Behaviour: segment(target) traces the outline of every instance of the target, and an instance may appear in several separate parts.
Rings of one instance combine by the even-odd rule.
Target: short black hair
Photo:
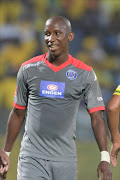
[[[54,16],[50,18],[49,18],[46,22],[49,20],[54,20],[52,21],[56,20],[54,21],[60,21],[64,22],[64,23],[66,26],[69,32],[72,32],[72,28],[71,23],[68,19],[62,16]]]

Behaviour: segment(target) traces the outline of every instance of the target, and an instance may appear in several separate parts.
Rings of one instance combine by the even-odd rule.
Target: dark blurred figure
[[[101,21],[100,16],[101,16],[99,8],[99,0],[87,0],[87,5],[86,10],[81,19],[81,25],[86,36],[87,35],[98,35],[101,31]]]

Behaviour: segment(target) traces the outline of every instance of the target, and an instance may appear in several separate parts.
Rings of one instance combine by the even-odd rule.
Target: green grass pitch
[[[98,180],[97,175],[97,167],[100,161],[100,154],[97,145],[95,141],[85,142],[81,142],[77,141],[76,143],[77,147],[78,161],[78,179],[76,180]],[[6,180],[16,180],[17,172],[17,163],[19,151],[21,140],[20,136],[19,136],[16,141],[10,156],[10,168],[8,173],[7,178]],[[111,166],[113,176],[113,180],[119,180],[120,178],[120,155],[119,153],[118,160],[118,164],[116,168],[113,168],[112,164]],[[0,146],[3,146],[4,137],[0,137]],[[111,144],[109,142],[109,150]]]

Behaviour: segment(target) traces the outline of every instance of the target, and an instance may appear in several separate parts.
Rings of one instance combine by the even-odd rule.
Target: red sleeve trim
[[[26,106],[21,106],[17,104],[14,102],[13,105],[15,108],[20,109],[26,109]]]
[[[97,111],[101,110],[105,110],[105,107],[104,106],[100,106],[98,107],[93,108],[89,110],[88,109],[89,114],[90,114]]]

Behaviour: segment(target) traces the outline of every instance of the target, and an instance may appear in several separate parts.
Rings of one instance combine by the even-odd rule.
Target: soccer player
[[[120,85],[119,85],[113,94],[113,95],[107,106],[106,113],[107,111],[107,116],[108,126],[110,131],[111,137],[111,141],[112,143],[110,156],[111,162],[115,168],[117,164],[117,157],[120,150],[120,142],[119,125],[119,120],[120,104]]]
[[[0,147],[0,180],[7,178],[6,177],[6,175],[8,171],[10,164],[8,156]]]
[[[55,16],[47,20],[45,25],[44,32],[45,41],[48,49],[47,53],[33,58],[22,64],[17,76],[17,86],[14,98],[14,106],[10,114],[8,121],[5,141],[4,150],[10,152],[23,123],[27,109],[27,114],[25,127],[25,131],[22,142],[19,156],[17,180],[77,180],[77,162],[75,141],[76,117],[81,97],[84,96],[86,107],[91,117],[92,126],[101,154],[101,161],[98,167],[98,176],[100,180],[102,172],[105,180],[111,180],[112,177],[109,163],[110,159],[107,147],[107,132],[105,122],[102,116],[102,111],[105,109],[96,75],[91,67],[76,59],[69,54],[68,53],[69,43],[74,39],[74,34],[72,31],[70,20],[60,16]]]

